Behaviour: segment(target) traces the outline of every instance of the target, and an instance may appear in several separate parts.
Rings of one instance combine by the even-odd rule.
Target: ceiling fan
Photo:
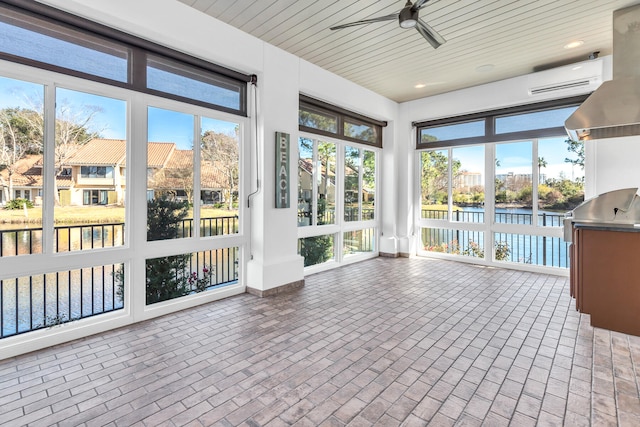
[[[447,41],[442,36],[423,20],[419,18],[419,12],[426,4],[430,0],[418,0],[414,3],[408,0],[402,10],[393,14],[388,15],[375,18],[367,19],[331,27],[330,30],[336,30],[354,26],[378,22],[388,21],[398,19],[400,27],[405,29],[414,28],[436,49]]]

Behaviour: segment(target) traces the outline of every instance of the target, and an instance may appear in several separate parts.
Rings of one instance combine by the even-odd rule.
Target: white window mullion
[[[344,182],[345,178],[345,149],[346,145],[341,143],[336,143],[336,185],[337,189],[336,200],[336,219],[335,223],[342,231],[342,228],[345,223],[344,219],[345,213],[345,202],[344,198],[345,192]],[[336,262],[341,263],[343,258],[343,233],[340,231],[334,234],[334,250]]]
[[[485,209],[485,216],[484,225],[485,232],[484,241],[485,259],[489,261],[494,261],[495,247],[495,240],[493,234],[493,226],[495,223],[495,177],[496,161],[495,150],[496,146],[495,143],[485,144],[485,201],[484,205]]]
[[[42,252],[46,254],[50,254],[54,252],[54,242],[55,238],[54,221],[55,197],[56,186],[55,185],[56,174],[55,161],[55,132],[56,110],[56,88],[54,84],[47,84],[45,90],[43,103],[44,125],[44,154],[43,185],[42,236]]]
[[[358,221],[363,221],[363,212],[364,206],[363,202],[364,192],[363,182],[364,168],[364,149],[359,149],[359,162],[358,185],[358,210],[359,214],[358,217]]]
[[[191,237],[198,239],[200,236],[201,196],[201,150],[202,132],[201,115],[194,115],[193,156],[193,209],[193,236]]]
[[[319,148],[320,141],[314,139],[313,142],[312,167],[312,174],[311,181],[312,185],[311,206],[311,217],[309,222],[311,226],[317,226],[318,210],[317,202],[318,196],[318,177],[322,174],[318,164],[319,154],[318,152]]]
[[[538,198],[539,172],[538,164],[539,160],[538,139],[532,139],[532,156],[533,160],[532,169],[532,217],[531,222],[533,227],[538,227]]]
[[[447,151],[448,164],[447,171],[448,176],[447,181],[447,200],[448,224],[453,222],[453,176],[453,158],[452,156],[453,152],[453,148],[448,148]]]

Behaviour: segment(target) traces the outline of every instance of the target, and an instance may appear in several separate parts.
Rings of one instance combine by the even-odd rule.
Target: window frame
[[[573,97],[516,106],[438,119],[412,122],[412,126],[416,128],[416,150],[435,148],[443,148],[462,145],[469,145],[481,143],[494,143],[538,138],[553,137],[567,133],[564,127],[552,127],[523,131],[503,133],[496,133],[495,126],[495,119],[502,117],[551,110],[580,105],[589,95],[582,95]],[[484,119],[485,125],[485,134],[481,136],[461,138],[424,143],[420,142],[422,131],[431,127],[472,122]]]
[[[41,21],[48,25],[51,31],[57,33],[67,31],[72,35],[69,39],[77,38],[77,32],[84,33],[93,39],[103,39],[107,44],[120,46],[130,52],[128,63],[128,82],[122,82],[19,56],[0,52],[0,59],[6,60],[71,76],[171,99],[246,117],[248,113],[247,83],[256,81],[257,77],[239,72],[149,41],[35,1],[13,0],[3,0],[0,6],[0,14],[6,11],[22,15],[26,22]],[[147,88],[146,73],[148,55],[178,63],[192,69],[195,73],[209,73],[239,89],[239,108],[235,109],[220,105]],[[57,36],[62,40],[69,41],[61,36]]]
[[[337,117],[337,130],[335,133],[299,124],[299,131],[306,132],[329,137],[337,138],[342,141],[346,141],[381,148],[383,147],[382,134],[382,128],[387,126],[387,122],[374,119],[346,109],[319,100],[302,94],[299,94],[299,111],[307,111]],[[356,124],[367,125],[373,127],[376,133],[376,140],[373,142],[355,138],[345,135],[344,128],[345,122]]]
[[[297,240],[308,238],[329,235],[333,236],[333,244],[334,256],[326,262],[305,266],[305,274],[311,274],[377,256],[380,249],[380,239],[382,223],[381,216],[381,206],[380,182],[382,161],[381,156],[382,151],[379,147],[375,147],[361,142],[356,145],[351,141],[334,136],[328,137],[305,133],[300,133],[297,137],[313,140],[315,148],[317,140],[336,144],[336,203],[335,222],[331,224],[297,226]],[[344,182],[345,150],[347,146],[359,149],[361,158],[364,156],[363,150],[374,152],[376,156],[375,163],[375,170],[376,190],[375,197],[377,201],[374,208],[374,219],[369,220],[361,219],[354,221],[345,221],[344,216]],[[344,233],[368,229],[374,229],[373,251],[369,252],[362,252],[351,254],[344,254]],[[358,180],[362,180],[362,171]],[[314,147],[314,158],[316,151]]]

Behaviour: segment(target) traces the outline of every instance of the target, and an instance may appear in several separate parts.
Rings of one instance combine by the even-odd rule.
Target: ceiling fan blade
[[[412,7],[412,10],[419,10],[424,7],[429,0],[416,0]]]
[[[358,21],[331,27],[330,30],[336,30],[345,28],[353,26],[361,25],[378,22],[388,21],[393,20],[398,18],[399,13],[395,13],[390,15]]]
[[[421,19],[419,19],[415,28],[418,32],[432,45],[435,50],[441,45],[445,43],[446,41],[441,35],[425,22]]]

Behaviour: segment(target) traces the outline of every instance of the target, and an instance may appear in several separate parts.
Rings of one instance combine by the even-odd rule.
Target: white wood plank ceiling
[[[183,3],[395,101],[401,102],[529,73],[544,68],[586,60],[591,52],[600,51],[600,55],[612,54],[612,11],[640,3],[633,0],[431,0],[420,11],[420,16],[448,41],[435,51],[416,30],[400,28],[397,21],[380,22],[333,31],[328,28],[336,25],[396,13],[405,5],[405,0],[178,0]],[[566,44],[580,39],[584,44],[576,48],[565,49]],[[426,86],[417,89],[418,83]]]

